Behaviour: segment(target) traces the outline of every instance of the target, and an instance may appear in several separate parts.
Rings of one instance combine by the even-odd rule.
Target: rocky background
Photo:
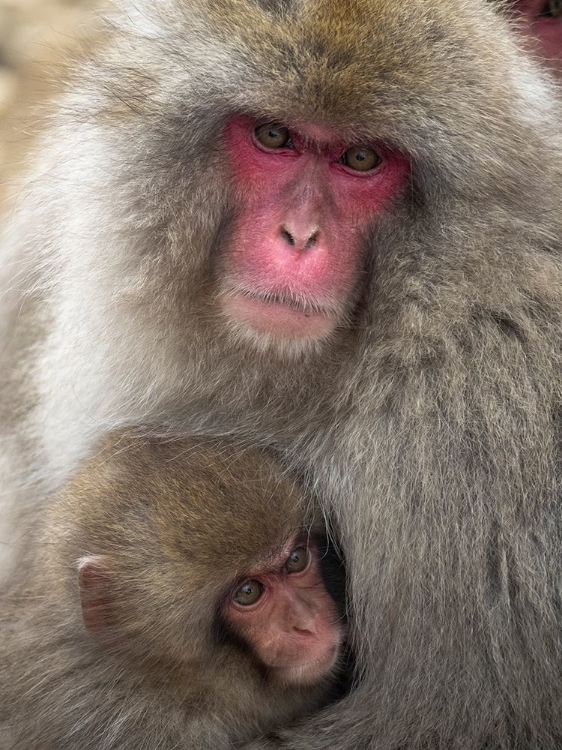
[[[25,156],[49,109],[49,102],[55,97],[63,71],[65,59],[88,44],[88,32],[95,20],[93,12],[94,0],[0,0],[0,200],[6,196],[6,186],[12,175],[20,169],[25,162]]]

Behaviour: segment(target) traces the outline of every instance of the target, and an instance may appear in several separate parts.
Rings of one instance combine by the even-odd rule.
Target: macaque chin
[[[246,451],[232,444],[183,440],[165,444],[137,436],[113,435],[52,502],[35,561],[3,599],[0,656],[6,681],[1,677],[0,739],[5,725],[15,738],[10,749],[139,748],[151,737],[155,747],[217,750],[285,724],[335,699],[342,670],[345,629],[342,566],[326,543],[325,530],[305,508],[305,497],[266,454]],[[83,700],[96,707],[85,714]]]

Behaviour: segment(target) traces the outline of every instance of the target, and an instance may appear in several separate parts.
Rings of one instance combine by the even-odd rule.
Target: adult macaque
[[[562,741],[562,659],[560,451],[562,260],[560,255],[562,171],[559,102],[546,74],[519,48],[520,40],[496,4],[481,0],[143,0],[125,5],[123,17],[114,19],[98,56],[79,70],[44,145],[31,194],[26,191],[5,252],[6,300],[2,400],[6,489],[18,509],[33,508],[76,467],[102,433],[125,424],[164,424],[169,434],[217,433],[275,446],[337,519],[350,574],[352,627],[362,673],[361,685],[342,701],[279,737],[280,746],[297,750],[556,748]]]
[[[139,437],[113,436],[49,506],[44,526],[35,531],[36,553],[30,566],[0,601],[0,673],[0,746],[4,750],[120,750],[147,748],[223,749],[295,718],[325,702],[338,671],[344,634],[341,598],[337,604],[328,592],[323,579],[342,592],[343,575],[335,567],[320,569],[335,557],[329,553],[320,525],[305,521],[305,499],[267,456],[224,443],[183,441],[165,445]]]

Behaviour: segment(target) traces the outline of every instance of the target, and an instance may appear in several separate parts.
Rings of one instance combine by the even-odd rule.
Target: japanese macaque
[[[115,435],[49,505],[42,528],[35,532],[36,552],[28,569],[1,599],[0,747],[4,750],[119,750],[147,748],[224,749],[317,708],[328,698],[340,663],[343,639],[343,569],[327,546],[323,525],[310,521],[311,510],[295,486],[264,453],[252,453],[226,443],[183,441],[165,445],[148,439]]]
[[[465,0],[121,0],[96,53],[77,69],[44,142],[29,186],[6,226],[1,303],[0,419],[4,500],[19,512],[8,540],[14,579],[25,561],[27,524],[42,514],[42,503],[91,452],[104,432],[140,423],[159,436],[218,435],[273,448],[321,502],[324,514],[336,522],[350,581],[350,630],[362,681],[350,694],[297,725],[277,731],[276,748],[295,750],[507,750],[551,750],[562,745],[561,477],[562,323],[562,113],[554,83],[527,53],[514,25],[496,2]],[[268,739],[257,739],[252,747],[268,748]]]

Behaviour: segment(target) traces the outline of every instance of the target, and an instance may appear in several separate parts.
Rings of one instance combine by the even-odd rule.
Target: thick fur
[[[32,508],[86,455],[101,432],[126,423],[164,424],[170,434],[211,431],[274,444],[315,489],[338,522],[350,571],[357,647],[364,675],[360,688],[336,707],[280,739],[281,747],[314,750],[419,750],[426,748],[554,750],[562,743],[562,650],[560,456],[562,266],[562,160],[559,104],[551,84],[517,47],[516,36],[486,0],[262,0],[164,0],[130,3],[122,20],[114,20],[105,48],[76,76],[45,144],[34,198],[28,199],[10,246],[19,315],[7,335],[4,438],[8,451],[24,440],[22,472],[7,468],[14,503]],[[214,294],[235,207],[220,135],[225,119],[241,110],[289,123],[309,121],[335,128],[344,140],[385,139],[412,157],[412,184],[376,224],[365,252],[364,288],[351,325],[317,348],[274,348],[261,341],[240,341],[218,314]]]
[[[283,725],[326,702],[333,683],[327,678],[313,686],[284,685],[271,680],[249,651],[220,629],[219,607],[237,578],[278,550],[311,523],[310,510],[295,486],[263,452],[250,453],[228,443],[185,441],[164,444],[137,436],[117,435],[112,437],[50,503],[31,533],[36,550],[32,562],[0,598],[0,747],[4,750],[93,750],[152,749],[219,750]],[[82,621],[78,583],[78,565],[90,555],[104,555],[110,608],[105,607],[107,628],[97,638],[86,631]]]

